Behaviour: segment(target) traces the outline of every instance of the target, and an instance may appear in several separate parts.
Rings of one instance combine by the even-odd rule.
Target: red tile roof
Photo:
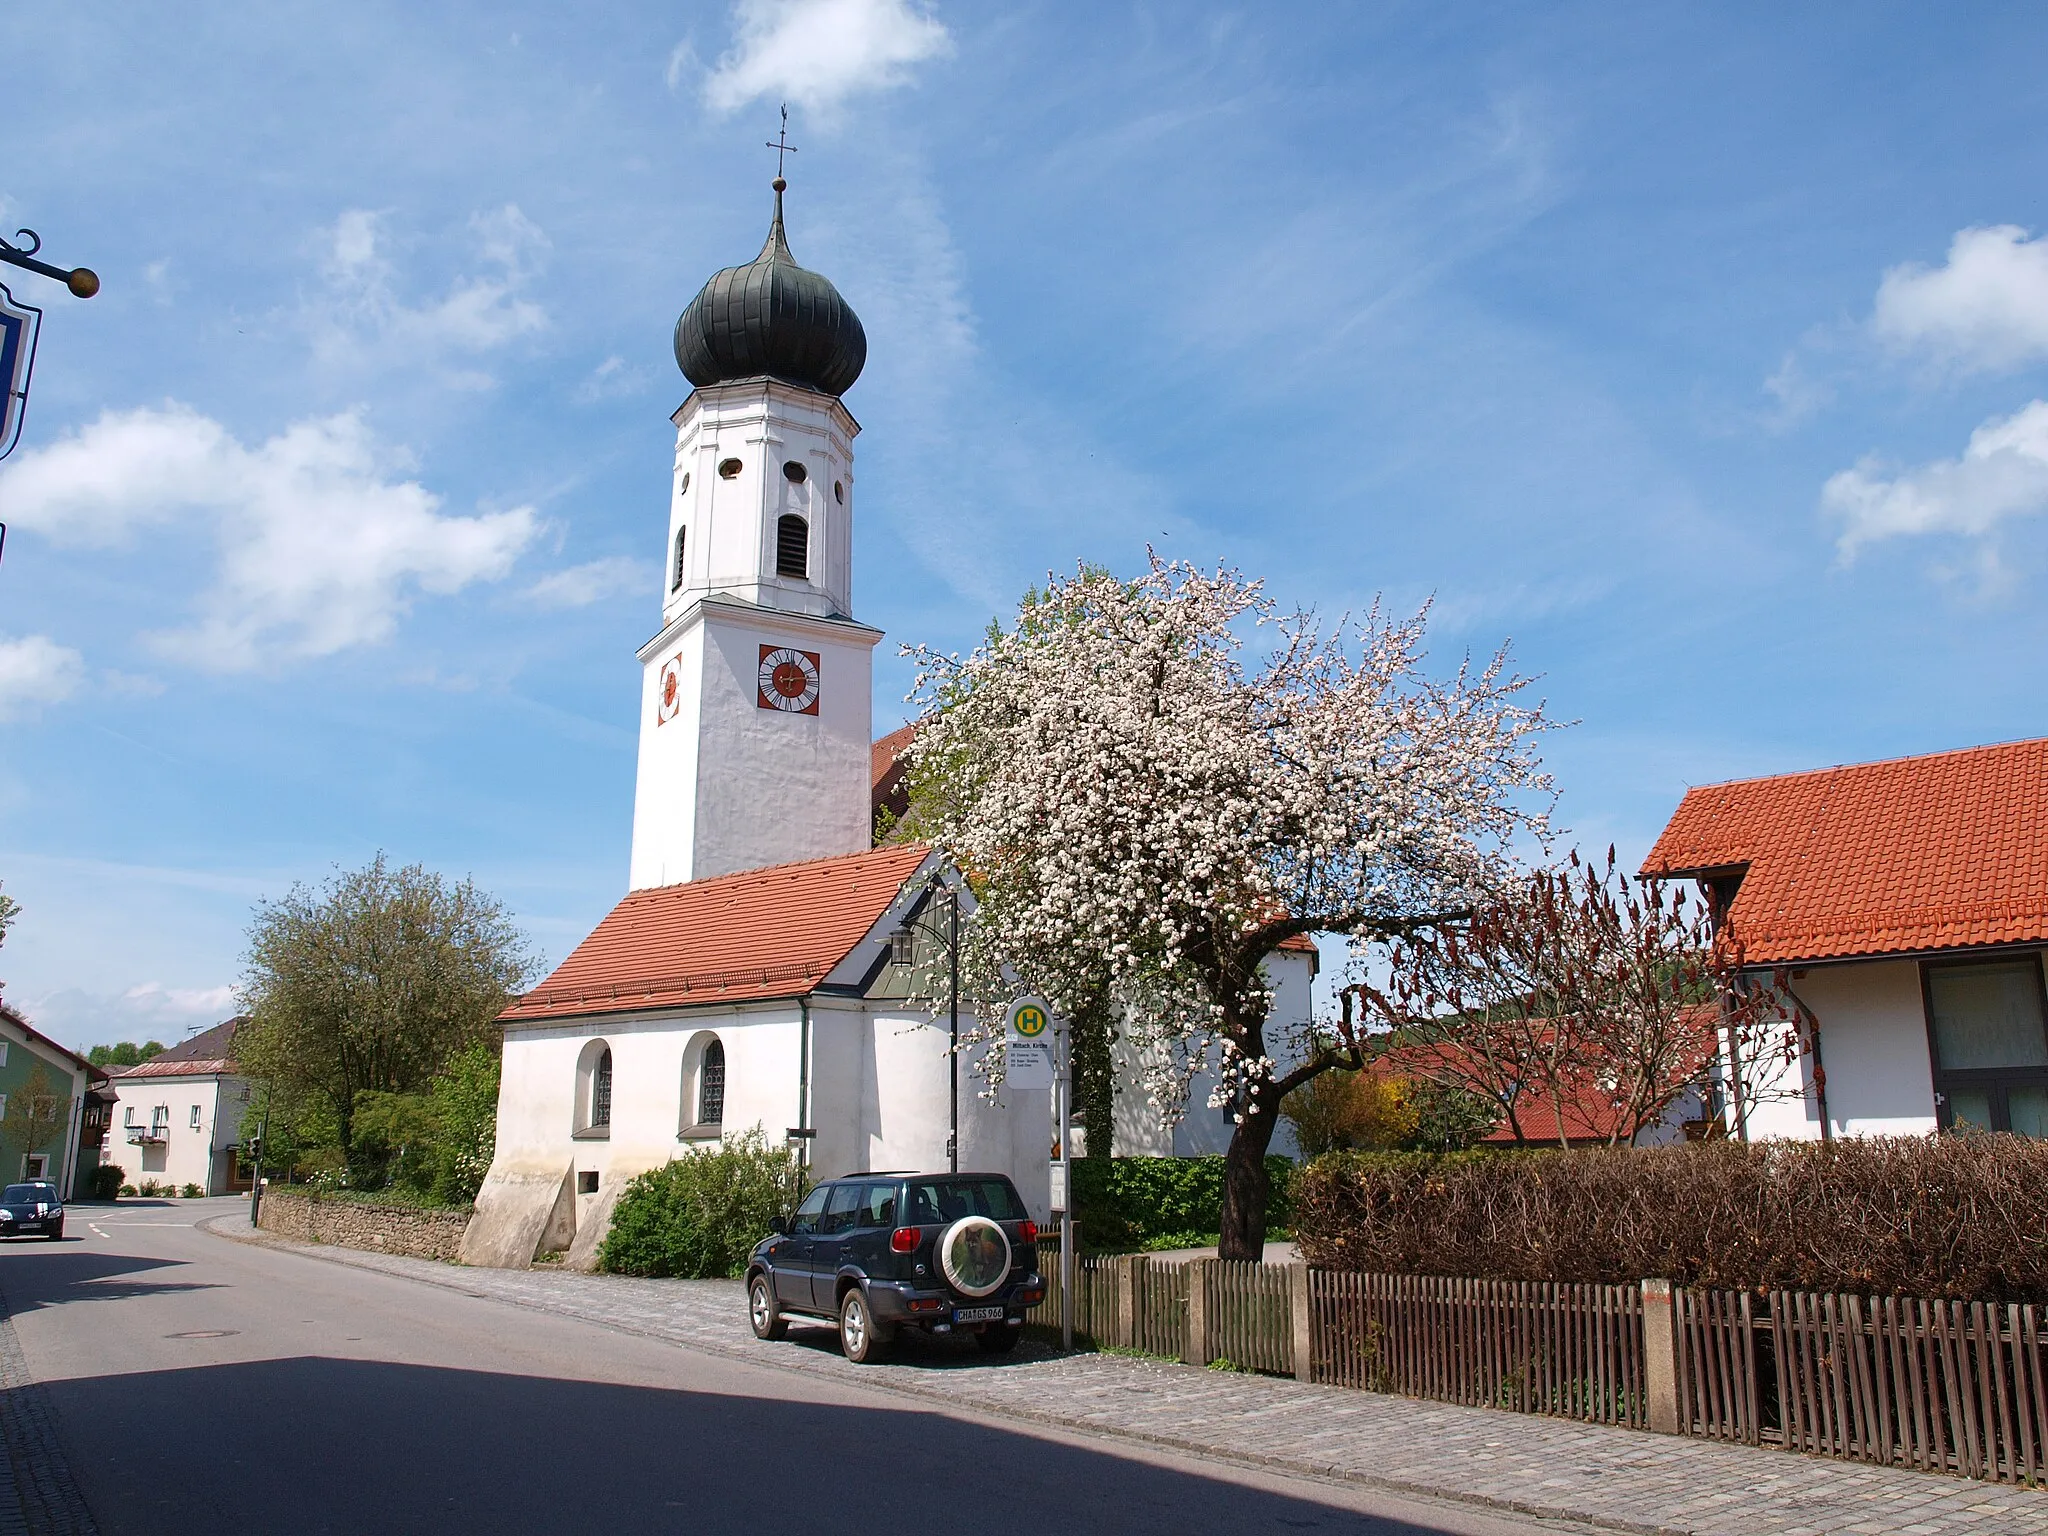
[[[1645,877],[1675,877],[1746,868],[1727,920],[1751,964],[1775,964],[2048,940],[2048,740],[2029,741],[1703,787],[1688,792],[1642,867]]]
[[[906,765],[898,760],[915,735],[915,725],[905,725],[873,742],[871,749],[871,785],[872,807],[877,814],[886,808],[892,816],[901,817],[908,808],[908,791],[904,784]]]
[[[889,907],[928,852],[920,846],[892,846],[830,859],[778,866],[629,893],[547,979],[504,1011],[500,1021],[509,1022],[706,1003],[797,997],[808,993],[847,956]]]

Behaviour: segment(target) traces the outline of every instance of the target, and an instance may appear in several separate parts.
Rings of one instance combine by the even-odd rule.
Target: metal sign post
[[[1061,1327],[1062,1350],[1070,1352],[1073,1348],[1074,1285],[1075,1271],[1071,1126],[1072,1048],[1071,1032],[1063,1023],[1059,1030],[1061,1042],[1061,1069],[1056,1086],[1059,1108],[1059,1129],[1058,1148],[1061,1160],[1060,1199],[1059,1203]]]

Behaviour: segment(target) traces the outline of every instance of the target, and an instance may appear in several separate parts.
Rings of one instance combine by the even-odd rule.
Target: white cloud
[[[304,313],[324,363],[351,365],[375,358],[403,357],[410,365],[435,364],[451,356],[474,357],[548,325],[546,311],[523,292],[544,266],[551,246],[546,235],[514,204],[471,216],[470,231],[488,273],[458,278],[441,298],[414,304],[401,299],[398,268],[388,253],[391,242],[383,213],[360,208],[346,210],[322,236],[323,293]],[[455,372],[452,382],[486,388],[493,379],[473,369]]]
[[[850,96],[897,86],[907,80],[910,66],[949,53],[952,41],[943,25],[925,9],[906,0],[739,0],[734,11],[735,42],[706,80],[705,99],[714,110],[727,113],[760,98],[792,102],[820,115],[829,115]]]
[[[13,521],[63,544],[113,545],[144,525],[168,522],[211,524],[219,552],[219,568],[192,628],[152,637],[161,653],[214,671],[248,670],[386,639],[416,593],[451,594],[474,582],[501,580],[539,532],[540,520],[531,506],[464,517],[444,515],[439,495],[393,473],[403,456],[381,450],[358,414],[303,420],[255,447],[244,446],[218,423],[172,401],[161,408],[103,413],[96,421],[45,448],[30,452],[0,476]]]
[[[2048,358],[2048,240],[2030,240],[2026,230],[2010,225],[1966,228],[1954,235],[1945,265],[1931,269],[1913,262],[1886,271],[1877,294],[1872,326],[1880,338],[1898,348],[1919,351],[1960,372],[2009,370]]]
[[[1974,431],[1962,456],[1891,474],[1873,457],[1828,479],[1822,494],[1823,508],[1845,524],[1838,545],[1847,556],[1863,545],[1892,537],[1939,533],[1983,537],[2005,520],[2048,511],[2048,401],[2035,400],[2010,417],[1989,419]]]
[[[574,397],[579,403],[592,404],[612,399],[629,397],[644,392],[651,379],[651,371],[647,368],[628,365],[622,356],[614,354],[604,358],[575,389]]]
[[[83,659],[77,650],[58,644],[45,635],[31,635],[18,638],[0,638],[0,719],[9,719],[29,711],[38,705],[60,701],[74,693],[86,674]]]
[[[586,606],[614,595],[645,595],[655,590],[658,577],[648,563],[627,557],[607,557],[549,574],[524,590],[523,597],[544,610]]]

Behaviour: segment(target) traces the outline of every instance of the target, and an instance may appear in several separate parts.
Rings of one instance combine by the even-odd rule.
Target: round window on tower
[[[728,458],[721,461],[718,466],[718,472],[721,478],[730,480],[737,478],[741,474],[743,466],[741,460],[737,458]]]
[[[843,504],[844,499],[843,484],[835,480],[833,487],[834,501]]]
[[[798,485],[804,484],[808,478],[808,472],[806,466],[798,461],[793,460],[784,462],[783,469],[783,474],[790,483]]]
[[[691,482],[691,476],[689,472],[685,472],[680,482],[679,491],[680,494],[687,494],[689,490]]]

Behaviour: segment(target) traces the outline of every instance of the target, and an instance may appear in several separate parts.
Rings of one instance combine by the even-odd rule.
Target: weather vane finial
[[[777,193],[785,189],[786,185],[783,174],[785,154],[797,152],[797,147],[787,144],[787,129],[788,111],[786,103],[781,105],[781,128],[776,141],[769,141],[765,147],[774,148],[778,153],[777,174],[773,185]]]

